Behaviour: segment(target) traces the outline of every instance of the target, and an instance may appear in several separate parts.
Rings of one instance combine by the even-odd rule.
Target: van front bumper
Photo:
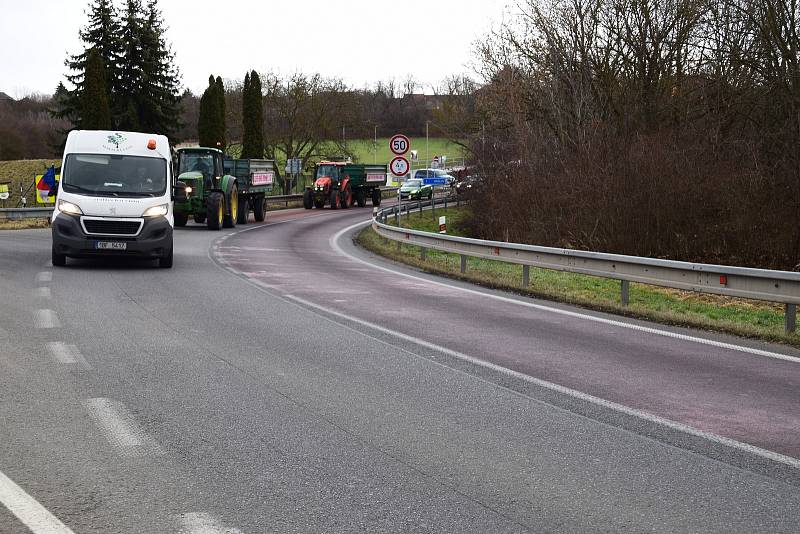
[[[145,218],[140,232],[136,237],[109,235],[90,235],[83,231],[80,221],[80,217],[59,213],[52,224],[52,232],[53,248],[56,253],[75,258],[101,257],[108,256],[125,256],[149,259],[161,258],[169,255],[173,245],[173,228],[165,217]],[[106,243],[125,243],[125,250],[97,248],[97,242]]]

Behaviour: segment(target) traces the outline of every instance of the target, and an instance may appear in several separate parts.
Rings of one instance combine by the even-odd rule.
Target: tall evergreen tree
[[[84,88],[86,71],[89,52],[93,49],[98,53],[105,67],[106,75],[106,92],[114,109],[122,50],[122,42],[120,38],[120,26],[117,12],[111,0],[96,0],[89,7],[89,22],[79,33],[81,40],[86,44],[83,53],[69,56],[65,63],[71,73],[66,75],[67,80],[75,89],[69,90],[60,82],[54,112],[55,116],[66,119],[79,128],[83,127],[81,118],[82,108],[82,93]]]
[[[83,88],[81,95],[81,127],[85,129],[110,129],[112,124],[105,64],[97,49],[92,49],[88,52]]]
[[[262,158],[264,154],[263,115],[263,98],[260,77],[254,69],[252,72],[246,74],[243,92],[242,120],[243,124],[243,137],[242,158]]]
[[[123,130],[138,131],[142,129],[140,118],[142,94],[145,84],[144,78],[143,37],[145,21],[141,0],[126,0],[121,26],[122,54],[119,75],[119,88],[115,104],[114,111],[118,128]]]
[[[225,138],[225,120],[224,89],[221,78],[215,78],[212,74],[209,78],[209,85],[204,92],[200,100],[198,126],[198,138],[200,146],[211,147],[216,147],[224,150],[226,145]]]

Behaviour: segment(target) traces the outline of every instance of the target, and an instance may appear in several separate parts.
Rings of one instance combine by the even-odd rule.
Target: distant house
[[[8,95],[2,92],[0,92],[0,101],[14,101],[14,99]]]

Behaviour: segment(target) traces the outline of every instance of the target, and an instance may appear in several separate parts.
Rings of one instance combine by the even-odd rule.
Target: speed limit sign
[[[398,156],[402,156],[407,153],[410,148],[410,142],[407,136],[401,134],[397,134],[390,139],[390,148],[393,154]]]
[[[398,156],[391,161],[390,166],[391,171],[394,176],[401,177],[407,175],[410,169],[410,165],[408,160],[402,156]]]

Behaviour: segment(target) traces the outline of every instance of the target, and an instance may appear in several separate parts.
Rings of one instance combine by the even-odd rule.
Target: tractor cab
[[[178,177],[187,173],[198,173],[202,175],[202,184],[204,189],[213,189],[218,187],[219,177],[223,176],[223,155],[221,151],[214,149],[201,148],[197,149],[180,149],[178,152]],[[192,182],[191,175],[184,177]],[[195,176],[195,180],[199,179],[199,176]]]
[[[321,162],[316,166],[315,179],[315,186],[319,189],[326,189],[333,185],[338,185],[342,178],[341,173],[343,165],[342,163],[330,162]]]

